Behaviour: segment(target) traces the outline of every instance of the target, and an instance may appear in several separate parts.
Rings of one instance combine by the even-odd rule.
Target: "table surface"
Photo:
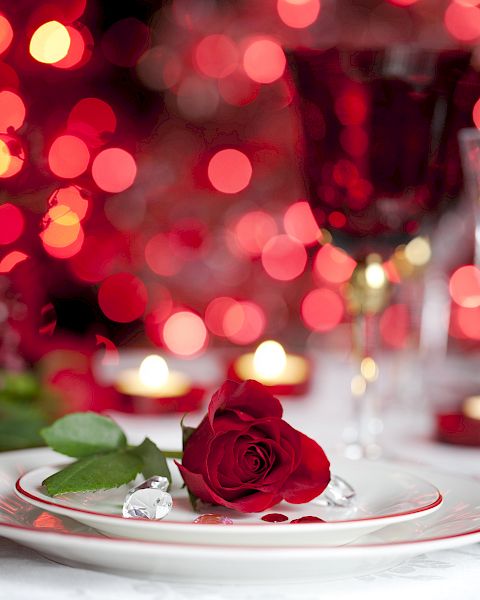
[[[315,584],[248,586],[211,586],[179,584],[119,577],[114,575],[71,568],[51,562],[34,552],[0,537],[0,597],[15,600],[31,598],[35,600],[124,600],[135,598],[142,600],[292,600],[315,600],[332,595],[336,600],[366,598],[421,598],[450,599],[453,592],[461,600],[478,599],[478,575],[480,567],[480,544],[418,556],[388,571],[372,575]],[[445,470],[475,476],[480,476],[480,449],[453,447],[435,443],[431,438],[430,408],[422,388],[411,374],[418,371],[418,360],[404,357],[380,366],[384,384],[377,387],[385,405],[385,456],[429,464]],[[319,356],[316,363],[314,384],[307,398],[284,400],[285,418],[293,425],[316,439],[330,452],[338,449],[344,427],[349,417],[349,382],[354,367],[341,355]],[[181,442],[177,417],[163,417],[159,419],[114,415],[134,441],[148,434],[164,447],[177,448]],[[478,369],[465,367],[465,362],[454,359],[428,384],[429,388],[450,389],[459,378],[464,382],[469,377],[480,384]],[[203,377],[206,383],[221,380],[221,365],[210,356],[203,361],[192,363],[189,368]]]

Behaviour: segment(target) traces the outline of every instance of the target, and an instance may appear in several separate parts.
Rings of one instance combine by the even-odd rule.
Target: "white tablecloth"
[[[33,552],[0,537],[0,600],[128,600],[135,598],[147,600],[316,600],[330,597],[339,600],[356,598],[380,599],[430,598],[451,600],[452,594],[463,600],[477,600],[480,596],[480,546],[476,545],[419,556],[391,570],[369,576],[306,585],[216,586],[185,585],[155,581],[138,580],[66,567],[49,561]],[[385,453],[390,456],[434,465],[442,469],[475,476],[480,476],[480,450],[451,447],[435,443],[430,439],[431,423],[421,395],[414,396],[411,378],[411,362],[399,369],[397,364],[384,381],[389,382],[380,392],[387,400]],[[319,359],[315,384],[307,399],[284,401],[286,419],[331,450],[338,446],[343,426],[348,416],[350,367],[338,356]],[[115,415],[134,440],[150,434],[164,448],[177,446],[181,440],[175,418],[151,419]],[[442,383],[447,374],[453,382],[460,371],[454,366],[441,371]],[[216,371],[213,366],[207,370],[213,377]],[[205,374],[204,365],[196,366]],[[479,377],[474,368],[472,378]]]

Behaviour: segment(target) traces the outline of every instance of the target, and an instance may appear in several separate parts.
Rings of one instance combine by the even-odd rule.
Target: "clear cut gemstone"
[[[156,475],[147,479],[135,487],[132,491],[142,489],[149,489],[147,488],[157,489],[164,492],[168,492],[169,482],[166,477]]]
[[[173,504],[172,498],[170,494],[159,489],[151,488],[132,489],[127,495],[123,507],[123,517],[128,518],[138,518],[156,520],[162,519],[169,514],[172,508]]]
[[[322,494],[314,500],[314,503],[321,506],[332,507],[338,507],[345,508],[350,507],[354,504],[356,493],[352,486],[342,478],[336,475],[332,475],[330,482]]]

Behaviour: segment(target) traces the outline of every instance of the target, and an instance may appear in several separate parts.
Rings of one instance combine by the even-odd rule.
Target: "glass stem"
[[[353,377],[351,386],[354,421],[346,441],[346,455],[353,458],[377,458],[381,453],[381,448],[379,444],[379,435],[382,429],[382,425],[379,413],[379,400],[376,388],[376,380],[378,376],[378,367],[375,361],[377,318],[374,314],[358,314],[353,323],[353,339],[354,353],[358,367],[358,371]]]

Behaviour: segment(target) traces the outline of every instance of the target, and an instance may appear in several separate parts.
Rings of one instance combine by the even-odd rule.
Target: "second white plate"
[[[227,516],[234,522],[230,525],[194,524],[199,514],[192,510],[177,470],[173,466],[174,480],[173,489],[174,509],[162,522],[137,519],[124,519],[121,515],[121,508],[127,488],[84,494],[71,494],[52,498],[45,493],[41,482],[59,467],[40,467],[20,477],[16,484],[16,492],[23,499],[35,506],[63,516],[68,516],[107,535],[153,541],[197,544],[247,546],[287,546],[342,545],[387,525],[397,524],[425,516],[438,509],[443,501],[438,489],[430,483],[391,464],[349,460],[338,458],[332,460],[332,471],[346,480],[353,486],[357,493],[355,506],[349,509],[325,508],[313,503],[298,505],[282,503],[263,513],[244,514],[214,506],[204,511]],[[260,518],[269,513],[280,513],[289,519],[282,523],[267,523]],[[318,517],[322,522],[292,524],[291,521],[308,516]]]

